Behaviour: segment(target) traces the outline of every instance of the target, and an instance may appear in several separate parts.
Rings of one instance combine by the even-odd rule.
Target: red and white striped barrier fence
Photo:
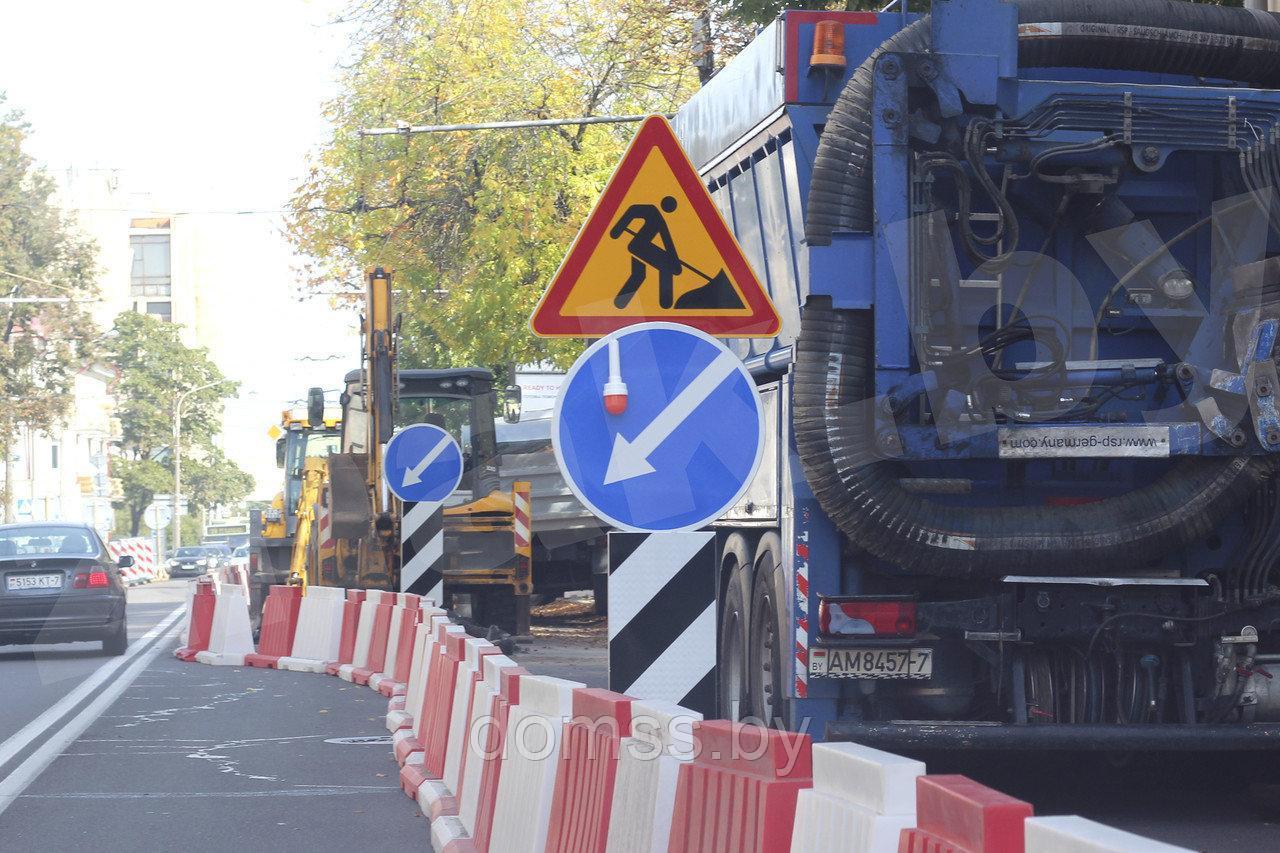
[[[1178,853],[1181,849],[1072,816],[1034,818],[1031,806],[961,776],[929,776],[919,761],[851,743],[812,744],[808,736],[720,720],[702,721],[696,713],[668,702],[644,700],[555,678],[532,675],[486,640],[469,637],[440,610],[396,593],[311,587],[296,605],[297,630],[272,631],[257,654],[270,655],[288,637],[298,658],[280,657],[279,669],[300,658],[312,672],[327,658],[326,672],[365,670],[392,688],[387,718],[404,790],[430,819],[429,840],[436,853],[685,853],[817,853]],[[206,663],[239,664],[251,653],[244,588],[210,579],[191,584],[189,640],[179,654]],[[273,589],[273,612],[298,595]]]
[[[129,585],[153,581],[157,576],[157,561],[153,542],[147,538],[137,537],[109,541],[106,545],[108,553],[112,559],[118,561],[123,555],[133,557],[134,563],[131,567],[120,569],[120,577]]]

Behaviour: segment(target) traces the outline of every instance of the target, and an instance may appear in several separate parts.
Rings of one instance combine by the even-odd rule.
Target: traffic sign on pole
[[[396,432],[387,445],[384,461],[384,476],[391,491],[404,501],[417,502],[438,502],[443,500],[457,488],[462,478],[463,468],[462,452],[457,442],[444,428],[431,424],[414,424]]]
[[[673,323],[645,323],[621,330],[591,345],[568,372],[557,402],[551,435],[558,463],[573,493],[597,516],[624,530],[648,532],[698,529],[716,518],[739,500],[754,476],[763,451],[764,425],[763,410],[754,381],[741,361],[711,335]]]
[[[155,530],[167,526],[172,520],[172,510],[170,504],[163,504],[152,502],[144,511],[144,521],[149,529]]]
[[[780,317],[664,116],[651,116],[642,124],[530,320],[533,332],[542,337],[596,337],[642,321],[667,321],[691,326],[722,337],[773,337],[780,329]]]

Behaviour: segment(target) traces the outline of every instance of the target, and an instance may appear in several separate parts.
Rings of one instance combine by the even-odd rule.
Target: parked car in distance
[[[217,562],[215,567],[220,568],[231,565],[233,555],[233,551],[231,547],[224,543],[205,543],[204,546],[214,557]]]
[[[246,544],[238,547],[233,550],[230,562],[230,566],[243,569],[247,571],[249,563],[249,546]]]
[[[126,589],[117,569],[133,565],[133,557],[123,555],[118,563],[112,559],[97,532],[86,525],[43,522],[0,525],[0,644],[54,643],[101,640],[105,654],[120,655],[127,649]]]
[[[183,546],[172,552],[167,562],[169,574],[173,577],[188,575],[204,574],[218,567],[220,563],[219,556],[207,546]]]

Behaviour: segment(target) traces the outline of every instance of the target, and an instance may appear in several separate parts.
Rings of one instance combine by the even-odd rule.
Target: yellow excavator
[[[301,414],[289,409],[283,410],[279,425],[272,427],[271,433],[276,442],[276,462],[284,473],[283,487],[266,510],[251,512],[249,569],[251,592],[251,610],[256,625],[267,592],[271,585],[288,583],[294,568],[292,563],[299,522],[300,507],[306,505],[303,499],[305,473],[313,460],[322,459],[339,448],[341,440],[341,422],[337,416],[326,414],[323,389],[315,387],[308,390],[306,413]]]
[[[341,442],[337,451],[305,463],[299,487],[302,496],[290,566],[299,583],[402,590],[400,571],[404,558],[405,508],[386,486],[383,471],[384,448],[396,429],[415,423],[432,422],[448,430],[464,450],[463,480],[443,511],[443,573],[445,597],[465,607],[476,622],[499,625],[512,633],[527,634],[529,603],[533,577],[529,485],[521,481],[506,492],[499,484],[495,420],[497,401],[491,372],[478,368],[398,370],[396,356],[399,319],[394,313],[391,274],[376,268],[368,277],[362,332],[362,367],[345,375],[342,395]]]

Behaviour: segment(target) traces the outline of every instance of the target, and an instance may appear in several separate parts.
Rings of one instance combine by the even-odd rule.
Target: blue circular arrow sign
[[[572,491],[594,514],[622,529],[642,532],[698,529],[721,515],[741,498],[754,476],[762,454],[764,432],[763,411],[755,383],[740,360],[715,338],[685,326],[669,323],[645,323],[621,329],[589,347],[568,372],[556,404],[552,435],[557,461]]]
[[[443,428],[430,424],[414,424],[397,431],[387,444],[384,459],[384,476],[390,490],[405,502],[442,501],[458,488],[463,472],[463,461],[461,449],[455,439]]]

